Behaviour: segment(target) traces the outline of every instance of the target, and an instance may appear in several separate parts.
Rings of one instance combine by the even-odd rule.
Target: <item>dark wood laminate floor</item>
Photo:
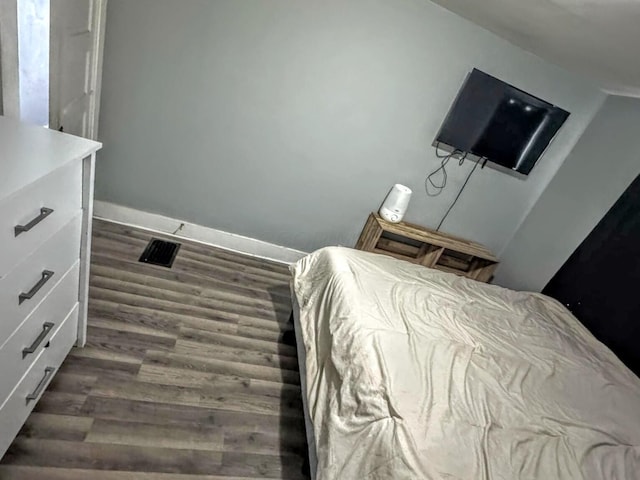
[[[288,320],[291,308],[286,266],[184,241],[171,270],[136,262],[152,235],[147,232],[97,220],[94,227],[88,339],[86,348],[72,351],[0,464],[0,479],[111,480],[235,480],[260,478],[305,479],[306,449],[299,377],[292,327]]]

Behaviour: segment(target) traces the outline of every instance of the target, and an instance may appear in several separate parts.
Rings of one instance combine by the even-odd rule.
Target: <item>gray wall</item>
[[[522,290],[540,291],[548,282],[591,231],[640,172],[640,100],[621,97],[609,97],[571,153],[513,237],[501,257],[502,263],[496,274],[496,283]]]
[[[437,199],[425,196],[424,175],[438,166],[431,143],[466,74],[475,66],[573,112],[567,125],[528,179],[522,180],[487,168],[477,172],[444,228],[501,250],[578,139],[605,96],[586,81],[513,46],[486,31],[426,0],[331,0],[319,2],[292,0],[109,0],[107,24],[100,137],[105,146],[98,159],[96,198],[307,251],[329,244],[353,245],[369,211],[376,210],[391,186],[399,181],[415,191],[406,219],[432,227],[438,223],[472,165],[450,164],[449,188]]]

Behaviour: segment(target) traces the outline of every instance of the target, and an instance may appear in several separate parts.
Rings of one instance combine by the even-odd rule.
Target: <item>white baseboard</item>
[[[280,263],[291,264],[308,254],[304,252],[255,239],[187,222],[102,201],[94,201],[94,217],[125,225],[132,226],[159,233],[166,234],[231,251],[240,253],[259,258],[275,261]]]

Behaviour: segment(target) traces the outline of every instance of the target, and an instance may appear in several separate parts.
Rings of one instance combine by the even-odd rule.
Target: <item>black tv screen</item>
[[[526,175],[529,173],[569,115],[566,111],[510,85],[475,68],[469,75],[453,104],[436,138],[436,142],[444,144],[459,151],[475,155],[502,166]]]

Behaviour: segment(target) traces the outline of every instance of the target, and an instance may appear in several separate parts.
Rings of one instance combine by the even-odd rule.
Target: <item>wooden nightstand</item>
[[[498,264],[498,260],[486,247],[474,242],[449,235],[406,222],[394,223],[387,222],[375,213],[371,213],[363,229],[355,248],[361,250],[388,255],[414,263],[467,277],[483,282],[489,282]]]

